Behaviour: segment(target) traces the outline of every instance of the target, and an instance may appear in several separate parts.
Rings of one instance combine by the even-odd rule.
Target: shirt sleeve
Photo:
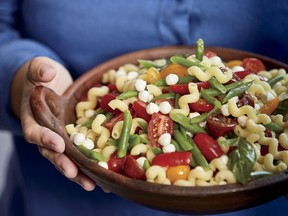
[[[20,31],[17,27],[19,24],[15,21],[19,20],[17,13],[19,1],[13,0],[2,0],[0,3],[0,82],[0,129],[3,130],[8,130],[15,134],[22,134],[20,120],[13,115],[10,103],[10,93],[11,83],[14,75],[18,68],[22,65],[27,61],[34,57],[39,56],[46,56],[51,58],[57,61],[62,63],[61,59],[57,55],[53,50],[37,41],[22,37]]]

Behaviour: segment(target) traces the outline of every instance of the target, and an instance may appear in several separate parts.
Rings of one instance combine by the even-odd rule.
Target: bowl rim
[[[265,202],[274,199],[278,196],[288,191],[288,186],[284,186],[288,181],[288,170],[251,181],[244,185],[238,183],[236,184],[221,185],[204,187],[194,186],[196,187],[189,187],[169,185],[164,185],[133,179],[101,167],[95,162],[87,158],[79,152],[70,141],[69,145],[72,145],[72,152],[72,159],[79,165],[83,172],[95,179],[99,185],[104,187],[108,183],[116,194],[126,197],[125,193],[116,189],[116,185],[133,190],[137,190],[140,192],[153,193],[157,192],[159,196],[175,197],[200,198],[204,199],[208,197],[216,197],[220,195],[230,197],[233,193],[234,195],[244,193],[248,191],[257,191],[262,188],[271,188],[276,185],[281,185],[282,189],[276,194],[265,200]],[[192,53],[197,47],[188,45],[181,46],[164,46],[135,51],[115,57],[96,66],[86,72],[84,76],[80,76],[66,91],[63,96],[66,100],[70,100],[74,96],[74,91],[84,85],[87,79],[91,79],[96,71],[111,69],[111,64],[120,66],[128,59],[139,59],[138,56],[140,56],[145,52],[152,53],[159,50],[167,55],[166,51],[177,50],[190,50]],[[288,66],[284,63],[268,57],[251,52],[216,46],[206,46],[204,50],[209,50],[217,52],[221,50],[226,52],[230,52],[236,55],[240,54],[249,57],[255,57],[279,66],[287,70]],[[139,203],[156,209],[158,207],[145,203],[141,203],[143,201],[135,200]],[[264,202],[251,204],[252,206],[264,203]],[[190,213],[193,211],[186,210]],[[127,199],[131,199],[130,195]],[[245,208],[250,206],[247,204]],[[218,54],[221,58],[221,53]]]

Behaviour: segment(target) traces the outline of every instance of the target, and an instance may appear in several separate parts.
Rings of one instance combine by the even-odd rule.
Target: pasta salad
[[[90,159],[95,160],[100,166],[131,178],[155,183],[182,186],[203,186],[239,183],[245,184],[253,179],[286,170],[288,165],[288,76],[284,69],[274,69],[267,71],[262,61],[256,58],[237,59],[227,62],[223,61],[217,53],[205,52],[203,39],[198,39],[196,53],[188,56],[173,55],[170,59],[144,60],[140,59],[138,64],[126,64],[118,68],[107,71],[102,78],[102,82],[89,89],[84,99],[78,102],[75,108],[77,119],[75,123],[66,125],[66,130],[77,149]]]

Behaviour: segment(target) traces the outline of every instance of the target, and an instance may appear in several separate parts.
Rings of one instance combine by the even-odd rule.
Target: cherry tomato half
[[[249,95],[251,94],[244,93],[240,98],[238,102],[237,101],[237,106],[238,108],[243,106],[248,105],[254,107],[254,102],[251,96]]]
[[[186,165],[180,165],[178,166],[172,166],[168,167],[167,171],[166,172],[167,177],[172,183],[176,181],[177,180],[186,180],[190,171],[190,166]]]
[[[188,165],[189,165],[190,162],[192,158],[192,153],[190,152],[172,152],[170,153],[163,153],[155,156],[155,157],[152,161],[152,165],[156,165],[165,167],[169,166]]]
[[[190,103],[189,106],[192,111],[201,112],[201,113],[203,112],[207,112],[211,111],[214,107],[214,105],[207,102],[205,99],[199,98],[199,100],[198,101],[194,103]]]
[[[151,67],[147,70],[146,75],[146,80],[149,84],[153,83],[157,81],[161,78],[160,75],[159,71],[154,67]]]
[[[122,174],[123,174],[123,170],[125,159],[125,157],[119,158],[115,157],[111,157],[108,161],[107,164],[108,162],[108,169],[115,172]]]
[[[111,132],[113,128],[116,123],[123,120],[124,118],[124,113],[121,112],[117,114],[111,118],[111,119],[104,123],[104,127],[105,127]]]
[[[229,132],[233,130],[236,124],[236,119],[231,118],[223,115],[220,113],[212,113],[214,114],[210,114],[207,119],[206,126],[209,132],[212,136],[216,138],[220,136],[224,136],[228,134]]]
[[[216,56],[218,55],[214,52],[210,51],[206,51],[204,54],[206,57],[211,58],[215,56]]]
[[[151,115],[148,114],[146,110],[147,104],[145,102],[141,101],[135,101],[132,105],[132,107],[138,117],[142,118],[146,121],[149,122],[151,119]]]
[[[276,97],[274,97],[274,99],[269,101],[264,104],[265,105],[261,107],[259,111],[264,114],[271,115],[278,106],[279,104],[279,99],[276,95]]]
[[[223,155],[223,152],[221,148],[215,139],[209,135],[201,132],[195,135],[194,140],[195,143],[200,150],[201,152],[208,161],[210,161]]]
[[[120,113],[121,111],[117,109],[115,110],[114,110],[108,105],[110,101],[114,100],[119,95],[115,93],[109,93],[107,94],[102,97],[100,102],[100,106],[104,111],[109,112],[116,114]]]
[[[189,94],[190,92],[189,93],[188,83],[186,84],[180,84],[170,85],[170,88],[172,92],[178,93],[182,95]],[[210,83],[208,82],[197,82],[197,87],[199,91],[202,89],[208,89],[210,87]]]
[[[145,170],[141,167],[140,167],[136,161],[136,160],[133,156],[129,155],[127,155],[125,161],[123,169],[125,175],[131,178],[136,179],[142,180],[146,180]]]
[[[179,76],[180,77],[182,77],[188,74],[187,68],[183,66],[178,64],[173,63],[167,66],[162,69],[161,68],[160,74],[161,78],[165,78],[167,75],[171,74],[175,74]]]
[[[152,146],[155,146],[160,147],[160,144],[158,143],[158,139],[162,134],[167,133],[172,134],[173,132],[173,122],[170,117],[159,113],[153,113],[150,121],[148,124],[148,137],[150,141]]]
[[[266,68],[261,60],[260,60],[256,58],[247,58],[243,59],[242,65],[241,65],[244,69],[252,72],[256,74],[260,71],[265,70],[266,70]]]

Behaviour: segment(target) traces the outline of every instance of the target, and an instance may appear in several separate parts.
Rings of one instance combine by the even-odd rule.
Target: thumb
[[[46,82],[48,82],[52,80],[56,75],[56,69],[54,65],[52,60],[46,57],[36,57],[31,60],[28,66],[27,78],[33,83]]]

